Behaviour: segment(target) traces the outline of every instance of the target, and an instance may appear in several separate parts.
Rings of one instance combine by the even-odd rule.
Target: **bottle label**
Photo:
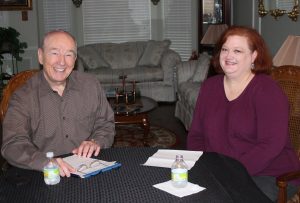
[[[177,182],[186,181],[188,180],[188,174],[187,169],[172,169],[172,173],[171,176],[172,180]]]
[[[57,178],[55,177],[59,176],[59,170],[58,168],[55,168],[51,169],[44,169],[44,178],[52,179],[53,178]]]

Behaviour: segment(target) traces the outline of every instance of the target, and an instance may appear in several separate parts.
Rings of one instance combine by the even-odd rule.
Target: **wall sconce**
[[[297,21],[299,14],[299,0],[294,0],[294,4],[292,10],[286,10],[281,8],[285,8],[285,7],[270,9],[272,10],[266,10],[264,6],[264,0],[258,0],[258,13],[260,17],[263,17],[269,13],[272,16],[277,20],[279,20],[277,19],[285,14],[287,14],[290,19],[295,22]]]
[[[277,19],[278,21],[278,17],[283,16],[286,12],[286,10],[276,9],[272,10],[270,10],[270,15],[274,17],[276,21]]]
[[[157,5],[160,0],[152,0],[150,1],[154,4],[152,5]]]
[[[260,17],[263,17],[268,14],[268,13],[267,9],[266,11],[263,3],[263,0],[259,0],[258,8],[258,12]]]
[[[299,4],[297,3],[293,8],[291,12],[288,12],[288,13],[289,19],[290,17],[293,21],[297,21],[297,19],[299,15]]]
[[[77,8],[80,7],[81,3],[82,5],[82,0],[72,0],[73,3]]]

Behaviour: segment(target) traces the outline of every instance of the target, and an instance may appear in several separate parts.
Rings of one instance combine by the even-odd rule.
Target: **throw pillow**
[[[94,47],[90,46],[86,46],[78,49],[78,55],[83,61],[89,69],[103,68],[107,68],[111,66],[103,59],[103,58],[100,53],[98,53],[96,49]]]
[[[170,40],[159,41],[149,40],[142,56],[140,60],[139,61],[138,65],[143,66],[158,66],[160,63],[163,52],[170,46],[171,42]]]
[[[210,60],[211,56],[208,56],[210,55],[203,53],[205,54],[201,54],[198,59],[198,64],[193,76],[192,81],[195,82],[200,82],[204,81],[207,76],[210,63]]]
[[[103,57],[113,70],[114,69],[122,69],[135,68],[138,63],[139,59],[140,58],[142,54],[142,50],[139,50],[139,49],[136,42],[125,42],[123,43],[117,43],[103,44],[100,49]]]

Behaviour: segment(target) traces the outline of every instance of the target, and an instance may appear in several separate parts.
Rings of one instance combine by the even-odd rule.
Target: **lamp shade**
[[[209,26],[204,36],[201,41],[201,44],[210,44],[212,45],[216,44],[220,37],[223,32],[228,28],[227,24],[213,24]]]
[[[273,64],[274,66],[291,65],[300,66],[300,36],[289,35],[274,57],[273,60]]]

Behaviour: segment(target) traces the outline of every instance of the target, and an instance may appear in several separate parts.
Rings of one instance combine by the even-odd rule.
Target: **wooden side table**
[[[115,115],[115,124],[119,125],[138,124],[143,128],[144,132],[144,145],[147,145],[146,140],[148,136],[150,128],[150,124],[148,116],[148,112],[156,108],[157,106],[157,102],[149,97],[141,96],[141,97],[137,99],[135,104],[128,105],[122,104],[115,104],[115,99],[113,98],[107,98],[110,103],[114,111]]]

